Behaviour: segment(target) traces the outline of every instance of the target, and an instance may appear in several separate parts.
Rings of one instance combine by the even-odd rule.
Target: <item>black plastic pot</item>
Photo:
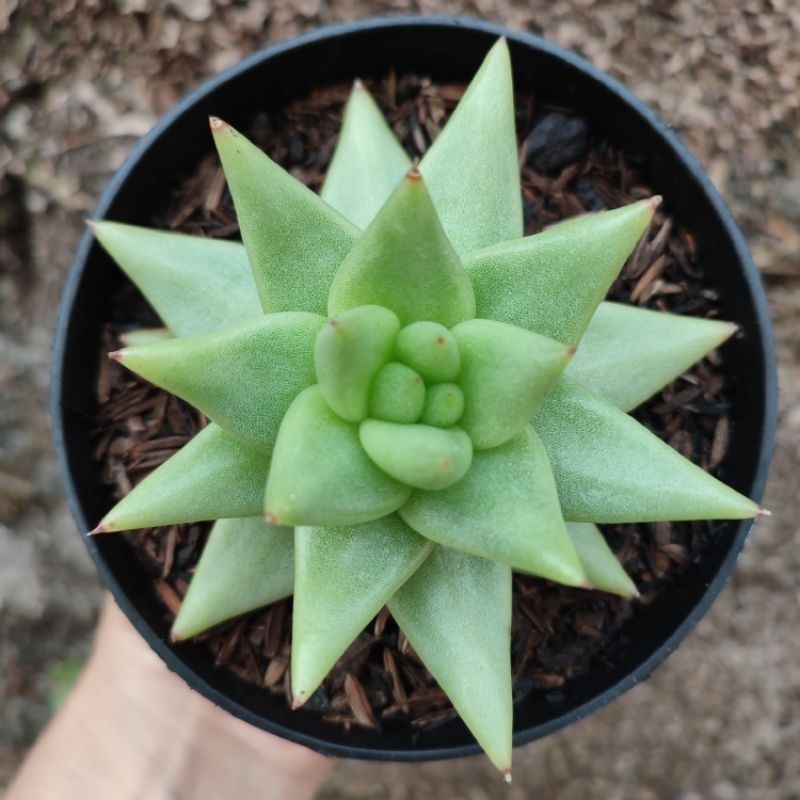
[[[438,81],[468,81],[497,36],[505,35],[510,43],[517,92],[579,110],[589,121],[592,131],[641,159],[646,180],[665,197],[667,211],[694,233],[707,280],[719,288],[721,317],[738,322],[744,335],[727,345],[727,362],[732,371],[733,433],[722,477],[737,490],[757,500],[762,494],[776,426],[776,364],[764,293],[742,237],[708,178],[664,123],[618,83],[575,56],[539,38],[472,21],[426,18],[372,20],[324,30],[264,50],[202,86],[171,112],[141,142],[105,191],[94,216],[146,225],[155,198],[166,196],[209,150],[202,135],[211,113],[240,126],[256,105],[267,112],[314,88],[344,80],[385,74],[389,68],[426,74]],[[362,730],[343,731],[307,713],[291,712],[283,700],[242,683],[215,668],[211,654],[200,645],[168,646],[164,614],[147,578],[121,537],[103,536],[85,540],[101,576],[128,617],[166,664],[212,701],[252,724],[332,755],[373,759],[419,760],[461,756],[479,751],[472,737],[458,720],[421,733],[401,723],[387,724],[381,733]],[[752,522],[721,525],[718,549],[687,570],[684,577],[625,625],[611,660],[568,682],[556,696],[532,695],[516,705],[514,743],[522,744],[588,715],[643,679],[674,650],[708,608],[733,569]],[[54,436],[72,510],[81,532],[91,529],[112,503],[91,451],[99,334],[109,314],[108,296],[124,279],[88,233],[82,241],[66,285],[55,339],[52,396]]]

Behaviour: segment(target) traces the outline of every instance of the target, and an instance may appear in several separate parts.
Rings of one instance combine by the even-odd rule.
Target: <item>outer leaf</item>
[[[562,519],[557,492],[544,447],[531,427],[501,446],[475,453],[471,467],[463,479],[449,488],[437,492],[417,491],[398,512],[405,521],[424,536],[440,544],[509,565],[514,568],[562,583],[579,586],[586,583],[586,575]]]
[[[247,256],[242,244],[160,231],[103,220],[91,225],[98,241],[142,292],[167,326],[178,336],[193,336],[213,331],[262,314]]]
[[[652,311],[621,304],[605,302],[600,305],[594,315],[573,359],[565,370],[566,375],[625,411],[633,409],[686,370],[712,350],[720,345],[736,331],[736,326],[731,323]]]
[[[286,312],[264,316],[258,320],[220,332],[187,339],[174,339],[143,347],[126,348],[113,354],[120,362],[148,380],[182,398],[198,408],[232,436],[248,444],[268,450],[272,448],[281,421],[289,405],[301,390],[314,383],[313,347],[316,335],[325,322],[324,318],[304,312]]]
[[[597,214],[578,217],[555,225],[538,234],[498,244],[470,255],[464,260],[476,293],[477,316],[504,321],[570,345],[577,344],[591,317],[649,224],[660,197]]]
[[[125,530],[231,517],[261,516],[263,504],[263,494],[271,458],[262,451],[245,445],[225,433],[212,422],[193,438],[179,451],[147,476],[106,515],[98,527],[98,532]]]
[[[600,530],[594,524],[570,522],[566,524],[567,530],[576,548],[592,588],[628,597],[639,596],[635,585],[622,566],[607,543]]]
[[[406,485],[429,490],[439,490],[458,482],[468,470],[472,456],[472,444],[469,437],[461,428],[453,427],[447,429],[418,424],[400,424],[367,418],[360,426],[359,435],[362,446],[371,459],[386,473]]]
[[[361,82],[356,80],[347,103],[336,149],[328,169],[321,195],[326,202],[361,229],[366,228],[397,186],[411,165],[410,159],[394,135],[372,97]]]
[[[332,412],[323,399],[318,387],[312,386],[299,395],[287,412],[278,435],[267,485],[265,507],[268,520],[282,524],[334,527],[359,524],[380,518],[396,510],[409,496],[411,489],[390,478],[371,461],[359,443],[357,425],[345,421]]]
[[[571,355],[569,348],[537,334],[493,320],[476,319],[458,325],[451,331],[459,344],[462,364],[459,383],[464,392],[465,408],[459,424],[470,436],[476,449],[486,449],[502,444],[524,429],[546,395],[561,375]]]
[[[377,372],[391,357],[396,336],[400,329],[399,321],[394,313],[380,306],[359,306],[332,318],[328,324],[322,328],[316,338],[314,358],[318,383],[323,396],[330,407],[345,420],[358,423],[367,416],[372,382]]]
[[[497,242],[522,237],[523,225],[510,58],[506,41],[502,38],[490,51],[449,121],[420,164],[420,170],[429,184],[431,194],[445,230],[456,251],[462,256]]]
[[[511,570],[507,566],[467,554],[439,547],[399,590],[389,604],[389,609],[417,653],[450,699],[463,720],[494,764],[506,775],[510,775],[512,720],[512,705],[510,653],[511,603]]]
[[[299,705],[312,694],[347,648],[396,591],[419,568],[434,546],[414,532],[394,514],[359,526],[334,528],[298,527],[295,532],[295,594],[293,610],[291,678],[295,703]]]
[[[325,314],[329,283],[335,271],[357,238],[358,230],[314,193],[286,172],[243,136],[221,120],[212,117],[211,128],[235,205],[243,242],[249,259],[263,310],[268,313],[299,310]]]
[[[421,176],[416,170],[411,170],[340,265],[333,280],[328,301],[328,313],[332,316],[361,305],[381,305],[395,312],[403,325],[419,320],[437,321],[448,328],[463,320],[474,317],[474,293],[467,273],[444,233]]]
[[[755,516],[759,510],[756,504],[691,463],[625,413],[565,378],[549,396],[532,422],[549,454],[565,520],[597,523],[705,519],[737,519]]]
[[[260,516],[243,519],[221,519],[214,525],[171,631],[173,639],[182,640],[198,634],[217,624],[274,602],[292,594],[294,578],[294,543],[291,529],[267,525]]]

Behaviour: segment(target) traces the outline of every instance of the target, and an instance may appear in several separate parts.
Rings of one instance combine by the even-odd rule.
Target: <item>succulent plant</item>
[[[356,81],[320,198],[227,124],[212,117],[211,128],[238,215],[242,243],[212,240],[103,221],[93,225],[99,241],[148,298],[167,326],[164,333],[141,331],[112,356],[125,366],[200,409],[211,421],[193,440],[143,480],[105,516],[94,533],[206,520],[215,523],[173,628],[174,639],[186,639],[218,623],[293,594],[291,682],[297,707],[310,697],[354,638],[385,605],[489,757],[504,774],[510,775],[512,731],[510,652],[512,570],[577,587],[634,596],[637,592],[595,524],[665,520],[749,518],[760,508],[685,459],[626,413],[727,339],[736,326],[603,302],[609,287],[650,222],[659,198],[564,222],[524,238],[510,56],[503,39],[492,48],[443,131],[418,165],[411,163],[365,88]]]

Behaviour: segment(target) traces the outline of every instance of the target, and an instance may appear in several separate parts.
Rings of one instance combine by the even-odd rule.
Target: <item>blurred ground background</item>
[[[621,79],[677,129],[719,186],[745,232],[767,284],[777,331],[782,387],[779,443],[765,503],[774,513],[758,525],[730,585],[683,647],[646,683],[580,725],[515,752],[515,785],[507,791],[483,758],[419,766],[339,763],[323,800],[374,798],[554,798],[558,800],[800,800],[800,576],[798,469],[800,465],[800,4],[795,0],[438,0],[290,0],[275,6],[265,0],[0,0],[0,794],[46,719],[53,693],[86,654],[101,591],[64,502],[50,445],[46,404],[50,337],[60,288],[84,223],[107,180],[134,143],[185,91],[258,47],[323,24],[379,14],[408,12],[464,14],[539,33],[575,50]]]

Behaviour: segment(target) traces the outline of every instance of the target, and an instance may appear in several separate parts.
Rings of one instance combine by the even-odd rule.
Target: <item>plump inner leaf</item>
[[[529,425],[525,430],[503,445],[488,450],[476,451],[470,469],[458,483],[446,489],[434,492],[420,491],[414,493],[399,513],[413,528],[432,540],[444,545],[507,564],[517,569],[570,585],[583,585],[586,581],[586,575],[563,522],[555,485],[543,445]]]
[[[243,442],[269,451],[274,443],[280,423],[289,405],[301,390],[313,384],[316,379],[313,360],[314,341],[318,332],[325,323],[325,318],[303,312],[286,312],[267,315],[255,321],[216,333],[185,339],[173,339],[143,347],[124,348],[115,355],[124,365],[153,383],[181,397],[202,411],[228,433]]]
[[[570,349],[554,341],[514,326],[492,320],[476,319],[457,325],[452,332],[459,346],[462,366],[458,382],[464,391],[465,407],[459,425],[468,432],[476,449],[486,449],[502,444],[524,429],[546,395],[559,378],[571,355]]]
[[[370,621],[428,556],[433,545],[413,531],[394,514],[379,520],[352,527],[324,528],[298,527],[295,532],[295,597],[293,609],[291,677],[295,702],[302,703],[313,693],[337,661]]]
[[[370,392],[370,400],[369,413],[371,417],[390,422],[410,424],[418,421],[425,405],[426,389],[421,377],[409,367],[398,362],[390,362],[382,367],[376,374]]]
[[[328,301],[328,312],[333,317],[353,307],[372,304],[383,306],[395,312],[403,325],[419,320],[430,320],[448,327],[474,316],[474,296],[471,283],[461,262],[444,233],[423,181],[417,171],[411,171],[404,179],[343,261],[333,280]]]
[[[468,435],[458,427],[444,429],[423,425],[405,425],[367,418],[359,428],[360,441],[369,457],[387,474],[409,486],[433,490],[441,489],[459,481],[469,468],[472,456],[472,444]]]
[[[397,186],[411,166],[410,159],[394,135],[372,97],[360,81],[356,81],[346,106],[343,121],[336,148],[327,172],[321,194],[322,198],[359,228],[366,228]]]
[[[553,470],[565,519],[572,521],[605,523],[705,519],[741,519],[755,516],[759,511],[756,504],[693,464],[622,411],[567,379],[562,379],[534,418],[533,425],[545,445]]]
[[[417,571],[397,592],[389,604],[389,609],[417,653],[451,701],[465,723],[497,768],[507,774],[511,765],[512,702],[510,656],[511,606],[511,569],[505,565],[438,546]]]
[[[317,387],[312,386],[299,395],[286,413],[275,446],[266,491],[265,511],[269,520],[282,524],[333,527],[358,524],[380,518],[396,510],[409,496],[411,489],[390,477],[369,458],[360,444],[357,425],[346,421],[331,411]]]
[[[360,422],[368,415],[371,386],[377,372],[390,358],[400,326],[397,316],[391,311],[380,306],[366,305],[343,311],[320,330],[316,340],[314,357],[317,377],[321,393],[331,408],[344,419],[353,422]]]
[[[324,314],[327,304],[327,294],[333,274],[358,237],[359,230],[310,190],[282,169],[263,152],[230,126],[212,117],[212,132],[235,205],[243,243],[247,253],[263,310],[268,313],[284,311],[305,311]]]
[[[274,602],[292,594],[294,582],[294,539],[291,529],[267,525],[260,516],[246,519],[221,519],[213,527],[171,632],[174,639],[182,640],[198,634],[217,624]]]
[[[510,56],[506,40],[500,40],[489,52],[447,124],[420,163],[420,170],[429,184],[432,197],[448,237],[457,253],[462,256],[498,242],[522,237],[523,223]]]
[[[395,354],[399,360],[419,373],[426,382],[433,383],[452,381],[459,375],[461,364],[460,355],[457,342],[450,331],[441,324],[429,321],[417,321],[403,328],[398,335],[395,344]]]
[[[212,422],[194,437],[175,454],[148,475],[105,516],[99,527],[104,532],[159,526],[229,517],[247,517],[261,514],[264,488],[269,470],[270,456],[262,451],[248,446],[231,437]]]
[[[604,302],[597,308],[572,360],[564,374],[625,411],[630,411],[677,377],[732,335],[737,327],[731,323],[652,311],[616,303]]]
[[[93,224],[93,229],[98,241],[142,292],[171,331],[178,336],[193,336],[214,331],[253,318],[261,317],[262,312],[246,253],[241,244],[207,238],[160,231],[118,223],[104,221]]]
[[[472,280],[476,295],[477,316],[506,322],[570,345],[577,344],[591,317],[652,219],[656,202],[641,201],[618,209],[568,220],[529,237],[503,242],[470,255],[464,262]]]

